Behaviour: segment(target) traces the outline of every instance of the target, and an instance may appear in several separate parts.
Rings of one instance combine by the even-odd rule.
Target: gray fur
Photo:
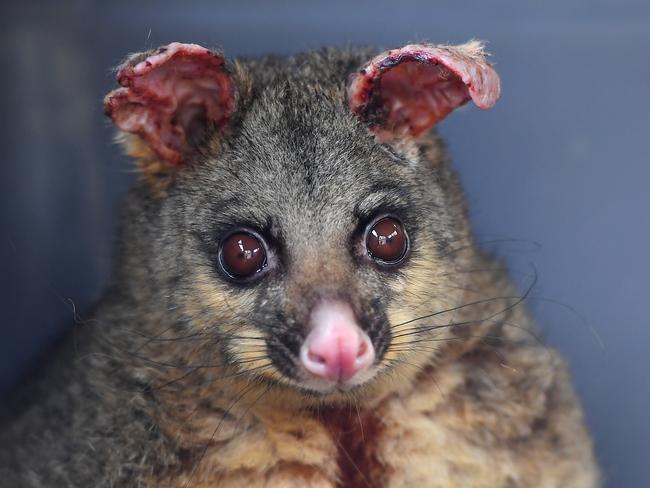
[[[207,276],[234,303],[234,316],[243,315],[261,327],[272,322],[269,341],[286,341],[298,333],[315,294],[345,294],[360,312],[371,315],[372,304],[380,303],[376,317],[367,316],[367,324],[379,324],[390,301],[399,298],[398,284],[408,279],[408,265],[391,276],[358,261],[347,242],[359,223],[353,209],[372,209],[384,203],[402,210],[412,241],[412,259],[423,253],[421,243],[435,243],[427,256],[452,266],[456,255],[449,251],[471,243],[464,198],[435,133],[420,145],[385,146],[377,143],[366,128],[347,108],[345,89],[348,76],[372,56],[368,50],[325,50],[293,57],[240,61],[252,80],[252,91],[242,96],[234,134],[223,141],[217,133],[199,147],[186,168],[180,171],[164,198],[153,197],[145,181],[137,183],[125,202],[123,235],[115,282],[91,319],[75,327],[76,346],[69,342],[48,369],[47,378],[32,391],[0,436],[0,485],[10,487],[86,487],[133,486],[157,471],[181,469],[184,453],[158,430],[154,413],[158,407],[156,392],[151,386],[159,369],[178,369],[177,377],[193,366],[174,358],[189,357],[182,350],[196,350],[193,359],[206,365],[229,359],[229,341],[236,340],[221,331],[223,317],[213,316],[207,307],[201,308],[197,284]],[[238,288],[226,283],[215,268],[214,257],[220,234],[241,223],[267,226],[284,248],[267,280],[248,288]],[[347,270],[344,283],[321,282],[317,291],[305,286],[303,303],[287,304],[287,275],[294,275],[312,254],[316,235],[322,270],[333,264]],[[188,336],[199,330],[206,333],[205,346],[200,348],[189,339],[154,344],[146,339],[165,335],[169,329],[174,337]],[[276,311],[293,310],[283,323],[275,318]],[[473,251],[469,263],[484,263],[482,254]]]

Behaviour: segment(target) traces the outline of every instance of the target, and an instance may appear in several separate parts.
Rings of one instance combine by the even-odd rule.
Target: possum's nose
[[[313,311],[310,318],[310,331],[301,348],[300,355],[301,363],[308,372],[318,377],[333,381],[346,381],[361,371],[369,367],[374,362],[375,352],[374,347],[369,337],[358,325],[351,307],[344,302],[332,301],[325,301],[318,305]]]

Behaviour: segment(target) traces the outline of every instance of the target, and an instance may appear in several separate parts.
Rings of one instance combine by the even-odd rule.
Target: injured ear
[[[237,96],[235,85],[222,56],[203,47],[193,44],[173,43],[147,53],[134,55],[118,69],[117,79],[122,88],[114,90],[105,97],[104,104],[105,113],[121,131],[138,135],[163,164],[174,167],[182,166],[199,141],[204,140],[208,131],[227,131],[236,106]]]
[[[364,121],[383,143],[406,137],[416,138],[429,130],[452,111],[471,100],[481,109],[491,108],[496,102],[500,94],[500,77],[486,60],[486,55],[480,42],[472,41],[465,44],[456,46],[421,44],[408,45],[402,48],[387,51],[377,56],[353,76],[348,88],[348,102],[351,110]]]

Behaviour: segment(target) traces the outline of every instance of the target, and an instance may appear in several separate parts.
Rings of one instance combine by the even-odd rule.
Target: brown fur
[[[538,339],[521,295],[513,289],[503,268],[474,244],[462,190],[435,134],[381,148],[346,108],[345,78],[369,56],[368,50],[330,50],[295,58],[240,61],[230,66],[239,88],[239,120],[231,138],[218,134],[207,137],[189,168],[172,171],[135,135],[123,138],[128,153],[135,158],[143,176],[127,199],[120,268],[115,285],[77,336],[52,366],[53,375],[35,389],[33,404],[18,402],[20,413],[2,436],[0,452],[0,486],[270,487],[375,488],[420,487],[551,487],[592,488],[600,483],[591,443],[564,362]],[[315,291],[345,297],[358,314],[383,312],[392,336],[376,376],[359,389],[320,396],[301,390],[270,356],[268,343],[276,315],[260,313],[269,309],[285,318],[275,327],[284,333],[297,330],[309,312]],[[291,255],[280,284],[236,288],[215,273],[213,260],[195,238],[222,216],[210,206],[235,196],[245,214],[281,216]],[[376,274],[340,250],[337,232],[355,232],[348,208],[372,195],[372,182],[398,182],[411,199],[411,227],[419,232],[409,264],[393,274]],[[324,235],[316,248],[311,236]]]
[[[162,422],[164,432],[202,461],[188,464],[176,475],[154,476],[154,486],[182,486],[191,480],[191,486],[238,486],[419,487],[474,487],[549,486],[594,487],[598,482],[591,446],[575,396],[569,387],[566,368],[554,352],[538,343],[529,330],[518,328],[528,320],[524,312],[514,307],[506,321],[485,325],[483,333],[461,347],[449,345],[434,363],[424,367],[407,365],[352,403],[325,405],[298,397],[283,388],[268,390],[266,386],[233,379],[222,396],[213,391],[189,394],[188,407],[184,409],[177,392],[160,398],[163,407],[180,415]],[[500,296],[515,296],[493,266],[480,280],[473,279],[471,287],[500,289]],[[465,320],[498,312],[504,305],[491,303],[463,315]],[[211,406],[193,407],[199,397],[229,399]],[[228,410],[230,401],[238,391],[246,392],[234,409]],[[482,292],[467,292],[464,301],[479,301]],[[187,397],[189,384],[183,384],[182,390]],[[205,381],[195,379],[196,389]]]

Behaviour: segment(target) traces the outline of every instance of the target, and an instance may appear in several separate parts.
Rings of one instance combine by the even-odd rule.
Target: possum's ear
[[[194,44],[172,43],[149,52],[133,55],[117,71],[117,80],[121,87],[109,93],[104,100],[105,113],[121,131],[128,134],[124,139],[129,153],[139,160],[143,170],[164,172],[182,167],[200,143],[204,142],[208,136],[217,133],[224,134],[228,132],[237,103],[238,94],[236,85],[224,59],[220,54]],[[133,134],[139,137],[127,136]]]
[[[488,109],[496,103],[500,93],[500,78],[487,61],[482,43],[474,40],[465,44],[456,46],[421,44],[415,44],[384,52],[374,58],[353,76],[348,87],[348,101],[351,110],[364,121],[382,142],[408,137],[416,138],[430,129],[453,110],[471,100],[481,109]]]

